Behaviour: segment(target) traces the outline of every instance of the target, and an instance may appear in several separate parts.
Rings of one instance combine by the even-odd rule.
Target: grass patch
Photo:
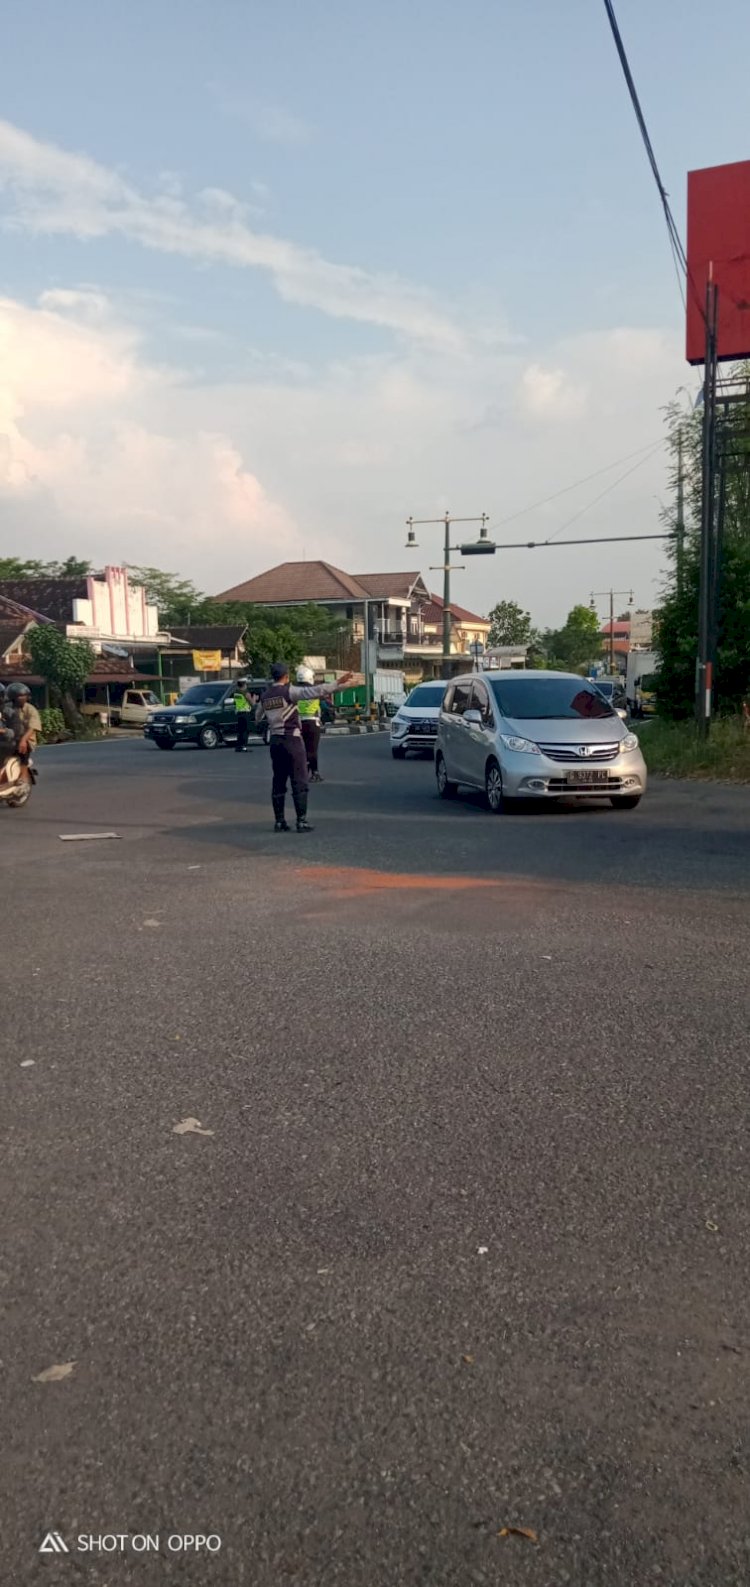
[[[708,740],[700,739],[692,722],[675,723],[655,719],[642,726],[634,724],[639,734],[641,746],[649,771],[664,776],[750,782],[750,733],[739,718],[714,720]]]

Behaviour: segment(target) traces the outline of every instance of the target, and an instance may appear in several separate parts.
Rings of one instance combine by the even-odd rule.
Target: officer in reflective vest
[[[301,701],[327,698],[345,686],[353,674],[346,673],[334,683],[311,686],[292,685],[289,680],[289,669],[285,662],[276,662],[271,667],[271,684],[261,697],[256,714],[258,720],[264,717],[268,724],[270,748],[273,769],[272,798],[276,832],[286,832],[290,830],[285,818],[285,802],[287,785],[290,780],[296,815],[296,828],[299,833],[313,830],[307,820],[308,785],[307,758],[302,733],[299,705]]]
[[[235,752],[241,753],[247,750],[250,724],[250,715],[251,709],[247,691],[248,687],[247,679],[238,679],[235,685],[234,696],[234,702],[236,717],[237,734],[235,746]]]
[[[311,782],[323,782],[318,767],[318,757],[321,732],[321,714],[320,699],[300,700],[298,706],[301,722],[302,735],[307,757],[308,777]],[[312,668],[303,664],[297,669],[296,678],[297,684],[310,687],[314,682],[314,673]]]

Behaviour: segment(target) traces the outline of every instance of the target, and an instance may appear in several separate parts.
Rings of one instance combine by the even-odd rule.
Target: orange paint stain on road
[[[546,890],[546,884],[526,878],[481,878],[461,875],[443,876],[415,873],[383,872],[353,867],[322,867],[299,868],[294,874],[302,881],[325,886],[332,896],[351,898],[392,891],[402,893],[451,892],[484,892],[533,889]]]

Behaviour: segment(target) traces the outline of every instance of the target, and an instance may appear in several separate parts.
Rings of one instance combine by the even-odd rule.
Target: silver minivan
[[[455,678],[446,689],[439,718],[435,762],[438,791],[444,799],[454,798],[460,786],[484,789],[490,810],[498,814],[508,801],[576,797],[606,799],[617,809],[634,810],[646,789],[647,772],[637,737],[591,682],[577,675],[548,671],[503,671],[470,674]]]

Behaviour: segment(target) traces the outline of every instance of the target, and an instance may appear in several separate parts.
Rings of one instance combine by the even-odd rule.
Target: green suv
[[[161,750],[173,749],[177,743],[193,743],[204,749],[214,749],[225,743],[235,742],[237,734],[237,714],[234,702],[235,683],[217,679],[216,683],[192,684],[173,706],[156,708],[148,719],[144,728],[144,737],[152,740]],[[267,687],[266,680],[250,680],[253,694],[259,694]],[[250,730],[255,728],[254,713]],[[256,730],[265,737],[261,727]]]

